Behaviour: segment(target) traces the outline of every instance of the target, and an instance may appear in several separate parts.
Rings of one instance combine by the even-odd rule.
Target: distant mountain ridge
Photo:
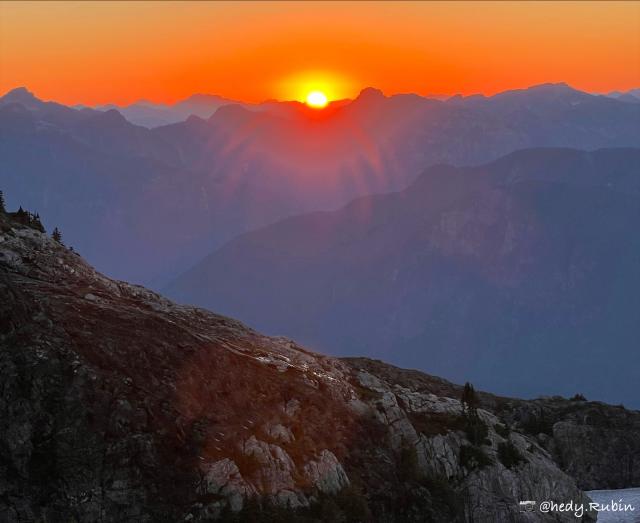
[[[472,97],[442,101],[411,95],[386,96],[376,89],[365,89],[354,101],[334,101],[326,111],[315,111],[297,102],[266,102],[258,108],[234,104],[220,106],[208,119],[192,116],[181,122],[151,129],[130,123],[116,110],[75,109],[39,100],[23,88],[0,97],[0,183],[13,204],[35,209],[64,230],[69,241],[100,269],[115,277],[159,286],[188,268],[224,242],[241,233],[298,213],[336,208],[359,196],[403,189],[428,166],[436,164],[471,165],[489,161],[521,148],[547,146],[592,149],[602,147],[640,146],[640,105],[579,92],[565,85],[544,85],[484,98]]]
[[[176,300],[222,311],[269,333],[290,335],[317,349],[340,355],[364,354],[407,367],[428,368],[452,381],[468,377],[477,383],[508,395],[567,394],[579,391],[611,401],[640,406],[637,387],[640,359],[636,349],[640,340],[640,237],[640,149],[606,149],[589,152],[567,149],[532,149],[519,151],[482,166],[461,168],[443,165],[431,167],[403,192],[359,198],[335,212],[317,212],[289,218],[231,241],[173,282],[166,290]]]
[[[207,119],[211,117],[219,108],[230,105],[242,106],[252,111],[268,111],[285,115],[293,105],[306,109],[305,105],[299,102],[270,100],[260,103],[249,103],[225,98],[217,95],[207,94],[194,94],[185,99],[172,104],[154,103],[146,100],[142,100],[126,106],[120,106],[113,104],[98,105],[94,109],[103,111],[114,109],[118,111],[131,123],[149,128],[154,128],[186,121],[191,116]],[[329,108],[340,106],[348,101],[342,100],[336,100],[329,103]],[[75,107],[82,110],[83,104]]]
[[[119,106],[115,104],[104,104],[95,106],[95,110],[103,110],[116,109],[132,123],[151,128],[185,121],[189,116],[197,116],[204,119],[208,118],[220,107],[227,105],[240,105],[255,110],[264,110],[282,102],[268,101],[257,104],[251,104],[212,94],[202,94],[198,93],[190,96],[173,104],[155,103],[144,99],[125,106]],[[521,93],[530,89],[541,89],[572,92],[577,92],[565,83],[545,84],[532,86],[527,89],[517,89],[501,92],[491,97],[479,94],[463,96],[459,95],[429,94],[424,96],[412,95],[421,98],[442,101],[463,101],[468,104],[492,98],[497,99],[511,96],[515,93]],[[610,92],[606,96],[623,102],[636,103],[640,102],[640,88],[622,92],[616,91]],[[368,90],[382,92],[373,88],[364,88],[360,96]],[[81,109],[88,106],[77,105]],[[345,104],[352,100],[344,100]],[[584,93],[589,97],[593,94]]]
[[[625,92],[615,91],[608,93],[607,96],[615,99],[621,101],[633,103],[640,103],[640,88],[634,88],[636,89],[631,89]]]
[[[172,104],[155,103],[143,100],[124,106],[109,104],[96,106],[95,109],[100,110],[117,109],[129,121],[136,125],[152,128],[184,121],[192,115],[207,119],[221,106],[240,103],[220,96],[207,94],[194,94],[185,99]]]

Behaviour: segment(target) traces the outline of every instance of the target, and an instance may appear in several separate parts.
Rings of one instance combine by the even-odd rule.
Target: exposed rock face
[[[597,402],[589,402],[578,400],[569,401],[558,398],[548,398],[527,402],[509,400],[502,408],[506,419],[511,419],[531,435],[536,435],[539,442],[550,451],[563,470],[576,479],[579,487],[585,490],[626,488],[640,483],[640,412],[630,411],[620,406],[612,406]]]
[[[531,438],[550,455],[565,472],[576,479],[577,485],[584,490],[625,488],[640,484],[640,412],[598,402],[575,399],[569,400],[559,397],[524,400],[500,397],[486,393],[479,393],[480,403],[483,408],[497,415],[501,423],[516,429]],[[443,411],[433,403],[435,397],[439,401],[460,397],[462,387],[416,371],[399,369],[381,362],[358,358],[349,361],[392,383],[401,383],[410,388],[421,391],[419,399],[430,398],[431,403],[428,410],[432,412]],[[432,439],[430,444],[436,444],[437,440]]]
[[[518,500],[587,501],[573,479],[554,462],[553,452],[536,437],[515,431],[498,433],[499,423],[528,403],[482,395],[478,416],[487,432],[480,442],[471,441],[461,407],[459,387],[439,379],[366,360],[340,360],[311,353],[287,339],[264,337],[235,321],[200,309],[175,305],[153,292],[100,276],[77,255],[41,233],[16,224],[0,214],[0,489],[0,521],[203,521],[251,517],[271,521],[277,511],[286,511],[288,521],[304,514],[306,521],[459,521],[494,522],[519,520]],[[533,513],[522,521],[572,521],[574,516]],[[554,427],[553,442],[562,450],[565,432],[560,421]],[[618,446],[615,459],[626,459],[624,446]],[[595,436],[589,440],[594,449],[599,444]],[[565,470],[581,474],[578,465]]]

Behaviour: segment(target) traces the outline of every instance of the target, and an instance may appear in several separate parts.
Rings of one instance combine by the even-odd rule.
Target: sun
[[[308,93],[306,98],[306,102],[310,107],[318,109],[324,108],[328,103],[327,97],[324,93],[320,91],[315,90]]]

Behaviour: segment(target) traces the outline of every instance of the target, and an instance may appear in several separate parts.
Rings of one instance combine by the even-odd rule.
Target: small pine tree
[[[61,244],[62,244],[62,235],[60,231],[57,227],[55,227],[52,233],[52,239],[57,242]]]
[[[20,206],[18,210],[15,214],[14,217],[17,222],[24,225],[29,225],[30,221],[29,213],[27,212]]]
[[[417,452],[415,446],[406,444],[403,443],[398,462],[398,474],[402,482],[416,482],[421,478],[422,472],[419,465]]]
[[[516,467],[519,463],[527,461],[521,453],[515,445],[509,440],[508,441],[499,443],[498,446],[498,457],[504,466],[510,469]]]
[[[33,218],[32,223],[33,227],[40,231],[40,232],[45,233],[45,229],[41,222],[40,218],[39,213],[35,213],[35,215],[33,215]]]
[[[465,424],[465,433],[470,442],[474,445],[490,444],[487,439],[488,433],[488,427],[485,422],[481,419],[478,413],[478,407],[479,401],[474,388],[468,381],[464,387],[461,399],[462,407],[462,412]]]
[[[466,381],[463,391],[461,400],[463,412],[473,416],[477,414],[478,399],[474,389],[473,385]]]
[[[4,195],[2,190],[0,190],[0,211],[1,213],[5,213],[6,212]]]

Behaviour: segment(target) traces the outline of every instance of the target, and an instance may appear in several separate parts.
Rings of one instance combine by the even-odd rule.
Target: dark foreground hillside
[[[637,485],[640,413],[592,402],[557,399],[524,401],[467,393],[464,405],[460,401],[462,389],[441,379],[366,359],[342,360],[311,353],[287,339],[265,337],[238,322],[204,310],[176,305],[149,290],[102,277],[70,250],[31,227],[0,213],[0,490],[0,522],[37,521],[327,521],[398,522],[425,521],[563,521],[549,514],[518,512],[518,500],[586,501],[580,489]]]

